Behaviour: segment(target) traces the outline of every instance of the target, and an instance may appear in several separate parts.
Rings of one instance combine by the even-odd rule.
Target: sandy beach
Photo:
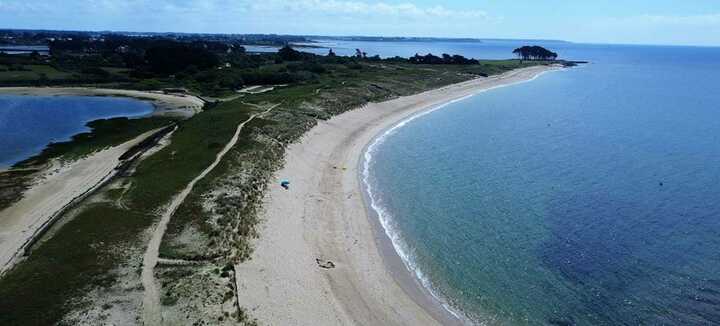
[[[0,87],[0,94],[45,96],[114,96],[134,98],[151,102],[156,107],[153,115],[158,116],[187,118],[201,111],[204,104],[203,100],[195,96],[184,94],[168,94],[158,91],[141,91],[131,90],[109,89],[85,87]]]
[[[300,142],[289,147],[284,168],[276,174],[277,182],[270,185],[265,199],[263,222],[252,259],[236,266],[240,306],[248,308],[251,317],[266,325],[455,325],[464,323],[446,310],[424,290],[405,268],[374,215],[368,212],[358,172],[362,155],[368,144],[379,134],[405,118],[445,103],[489,89],[532,79],[542,73],[559,67],[540,66],[516,70],[497,76],[477,79],[410,96],[379,103],[373,103],[322,122],[305,135]],[[291,183],[289,191],[277,185],[280,179],[288,179]]]

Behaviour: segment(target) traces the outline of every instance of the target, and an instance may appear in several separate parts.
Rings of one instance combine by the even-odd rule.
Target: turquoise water
[[[40,153],[49,143],[67,141],[75,134],[90,131],[85,124],[93,120],[118,117],[136,117],[146,115],[154,111],[151,103],[131,99],[106,97],[58,96],[30,96],[0,95],[0,168],[6,167]]]
[[[493,324],[614,325],[704,325],[720,323],[720,109],[720,48],[571,45],[565,52],[575,59],[589,59],[593,64],[544,75],[530,82],[489,91],[411,120],[382,138],[371,148],[368,180],[375,206],[379,209],[409,266],[438,296],[476,321]]]

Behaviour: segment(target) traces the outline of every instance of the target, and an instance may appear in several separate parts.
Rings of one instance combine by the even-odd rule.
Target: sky
[[[420,36],[445,37],[551,39],[590,43],[609,43],[720,46],[720,0],[525,0],[497,1],[468,0],[189,0],[0,0],[0,28],[157,32],[238,33],[266,33],[304,35]]]

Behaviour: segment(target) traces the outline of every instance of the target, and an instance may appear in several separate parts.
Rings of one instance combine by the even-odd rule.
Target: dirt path
[[[24,252],[29,243],[39,234],[68,207],[80,201],[88,194],[100,187],[117,173],[116,169],[121,163],[120,157],[129,150],[149,137],[160,129],[156,129],[145,133],[120,145],[99,151],[60,168],[56,171],[46,174],[41,181],[29,189],[21,200],[4,210],[0,211],[0,275],[11,268],[15,262]]]
[[[154,269],[158,262],[159,256],[159,248],[169,220],[193,189],[194,185],[212,171],[220,162],[223,158],[238,141],[241,131],[245,125],[257,117],[266,114],[281,104],[277,104],[269,107],[263,112],[251,115],[247,120],[239,124],[233,136],[221,151],[217,155],[213,163],[211,164],[187,185],[173,200],[163,214],[152,236],[143,259],[143,267],[141,275],[143,286],[145,290],[143,301],[143,321],[145,325],[161,325],[163,320],[160,305],[160,292],[154,278]]]

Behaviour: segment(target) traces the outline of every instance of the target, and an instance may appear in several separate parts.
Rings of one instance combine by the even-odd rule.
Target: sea
[[[335,42],[336,52],[360,50],[385,57],[399,55],[455,53],[477,58],[510,58],[513,47],[538,44],[556,52],[564,59],[587,60],[588,64],[544,74],[534,80],[496,89],[438,107],[434,111],[408,119],[378,136],[365,152],[361,178],[367,190],[371,209],[377,211],[385,232],[407,268],[448,309],[478,324],[497,325],[711,325],[720,323],[720,48],[586,44],[559,42],[521,42],[496,40],[484,42]]]
[[[138,117],[145,116],[153,112],[154,108],[151,103],[134,99],[109,97],[71,96],[40,96],[0,95],[0,169],[7,168],[18,162],[40,153],[49,143],[68,141],[75,134],[90,131],[86,124],[94,120],[121,117]]]

